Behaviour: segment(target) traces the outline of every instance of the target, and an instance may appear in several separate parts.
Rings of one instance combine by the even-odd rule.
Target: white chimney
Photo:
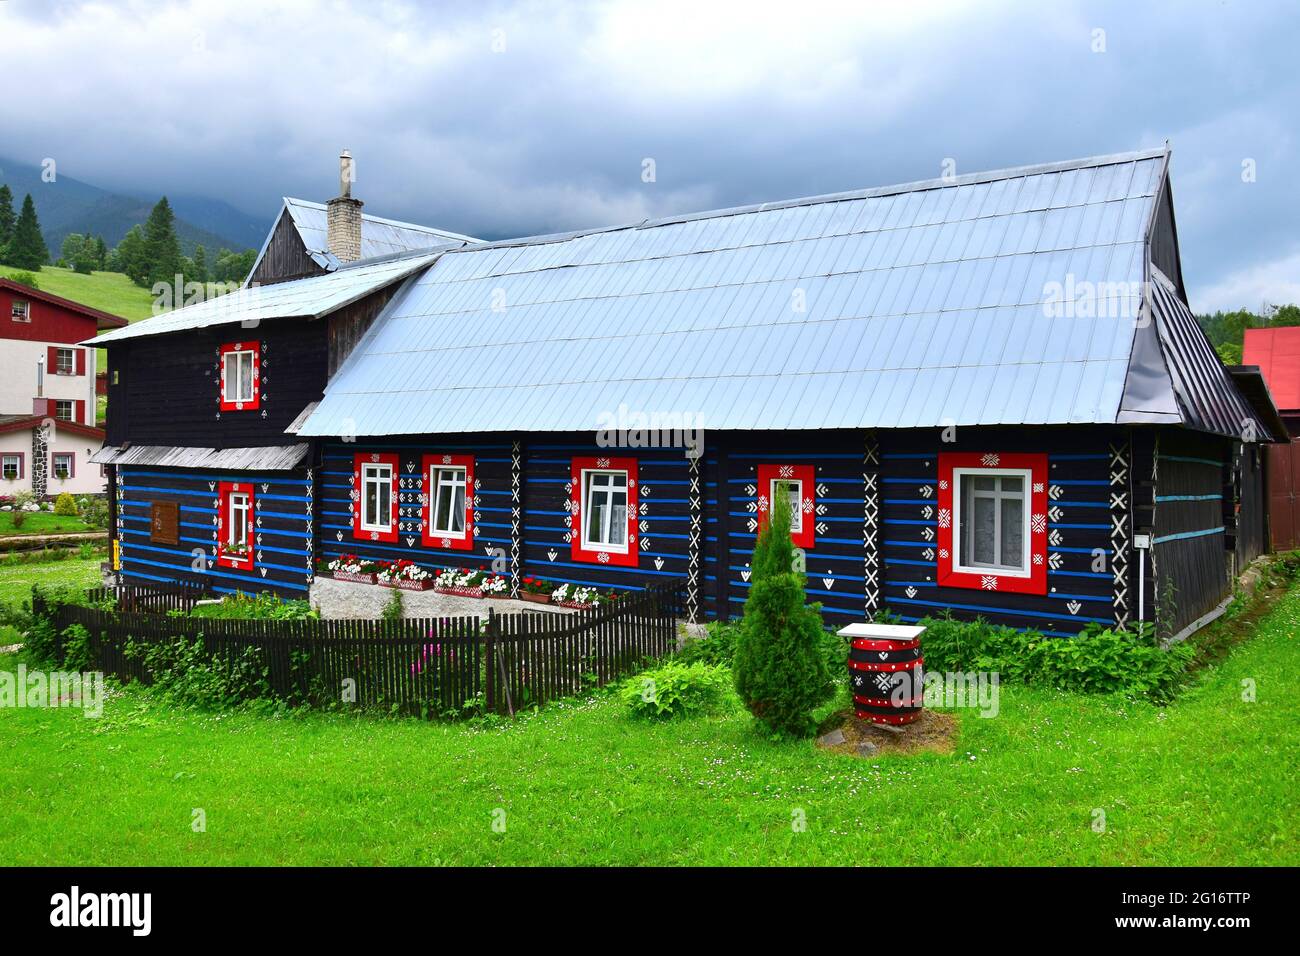
[[[340,195],[327,203],[327,243],[330,252],[342,262],[356,261],[361,258],[362,202],[351,197],[351,185],[355,178],[354,166],[350,151],[345,149],[340,155]]]

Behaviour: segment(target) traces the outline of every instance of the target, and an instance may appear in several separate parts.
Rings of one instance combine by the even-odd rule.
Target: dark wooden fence
[[[509,713],[619,679],[676,648],[677,617],[682,603],[679,585],[655,585],[608,605],[570,615],[547,612],[497,614],[490,606],[487,617],[450,617],[389,622],[374,620],[312,620],[212,619],[170,616],[162,598],[152,604],[136,594],[130,610],[64,605],[52,611],[58,631],[76,623],[89,631],[93,667],[122,680],[149,683],[154,679],[142,655],[146,649],[181,638],[201,640],[206,655],[231,672],[241,668],[264,669],[268,690],[281,699],[321,706],[339,702],[427,716],[451,715],[482,704],[488,711]],[[88,595],[102,599],[114,595],[101,589]],[[128,643],[136,645],[137,653],[127,654]]]
[[[120,611],[137,611],[153,613],[164,613],[174,610],[190,613],[197,602],[206,595],[201,588],[183,585],[175,586],[146,587],[130,585],[89,589],[85,594],[89,602],[97,604],[113,600]]]

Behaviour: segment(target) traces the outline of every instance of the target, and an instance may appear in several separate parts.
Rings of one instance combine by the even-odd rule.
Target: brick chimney
[[[361,258],[362,202],[351,197],[351,186],[354,179],[353,163],[350,151],[345,149],[340,156],[340,195],[327,203],[327,242],[329,250],[342,262],[351,262]]]

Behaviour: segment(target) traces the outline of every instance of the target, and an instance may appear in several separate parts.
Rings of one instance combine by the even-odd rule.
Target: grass
[[[18,604],[30,598],[33,584],[38,583],[47,586],[77,585],[86,588],[98,587],[101,583],[100,566],[103,556],[97,555],[91,558],[71,557],[62,560],[39,563],[22,563],[10,560],[0,560],[0,604]]]
[[[21,528],[14,528],[13,512],[0,512],[0,537],[18,535],[33,535],[88,532],[94,530],[77,516],[56,515],[51,512],[38,512],[28,513]]]
[[[1234,647],[1171,707],[1010,686],[1003,687],[998,718],[962,711],[956,753],[861,760],[819,752],[810,742],[776,743],[759,737],[744,713],[659,724],[630,718],[612,695],[559,704],[500,726],[470,726],[323,714],[269,716],[181,711],[135,687],[114,691],[98,721],[72,710],[0,709],[0,806],[0,860],[10,865],[427,864],[900,864],[1246,865],[1300,863],[1300,793],[1295,786],[1295,757],[1300,745],[1300,596],[1297,587],[1256,623],[1253,638]],[[1246,680],[1254,682],[1258,702],[1242,701]],[[205,814],[206,831],[191,829],[195,808]],[[1105,813],[1104,833],[1094,831],[1098,810]]]

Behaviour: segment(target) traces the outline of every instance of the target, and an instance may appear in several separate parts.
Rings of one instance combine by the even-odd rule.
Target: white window
[[[252,350],[234,350],[223,353],[223,400],[228,403],[236,403],[247,404],[253,402],[253,382],[254,354]]]
[[[1030,470],[990,469],[954,469],[954,522],[958,532],[958,553],[953,570],[981,574],[993,573],[1026,578],[1030,575],[1030,519],[1028,493],[1032,478]]]
[[[362,504],[361,527],[363,531],[375,531],[390,532],[392,524],[392,467],[386,463],[369,463],[362,465]]]
[[[227,542],[229,548],[243,549],[247,547],[249,538],[249,523],[250,505],[249,494],[242,492],[232,492],[229,496],[229,516]]]
[[[53,467],[54,477],[61,479],[68,479],[72,477],[73,457],[72,453],[54,453],[53,458]]]
[[[28,323],[31,321],[30,316],[30,303],[24,301],[14,300],[11,306],[11,317],[13,321]]]
[[[623,553],[627,553],[628,485],[628,472],[623,470],[614,471],[584,470],[582,476],[585,516],[582,522],[582,542],[584,548],[611,550]]]
[[[70,400],[57,400],[55,410],[55,418],[60,421],[65,421],[70,422],[74,420],[75,408],[74,402]]]
[[[791,533],[798,533],[802,531],[802,480],[783,478],[771,480],[770,501],[775,502],[780,494],[784,494],[789,502],[791,514]]]
[[[0,475],[6,480],[16,480],[19,476],[21,468],[21,458],[17,455],[4,455],[0,462]]]
[[[56,354],[56,374],[65,375],[71,375],[75,373],[75,359],[73,350],[69,348],[58,348]]]
[[[434,466],[430,474],[430,486],[433,490],[430,516],[431,524],[430,535],[453,538],[463,538],[466,532],[466,468],[454,466]]]

